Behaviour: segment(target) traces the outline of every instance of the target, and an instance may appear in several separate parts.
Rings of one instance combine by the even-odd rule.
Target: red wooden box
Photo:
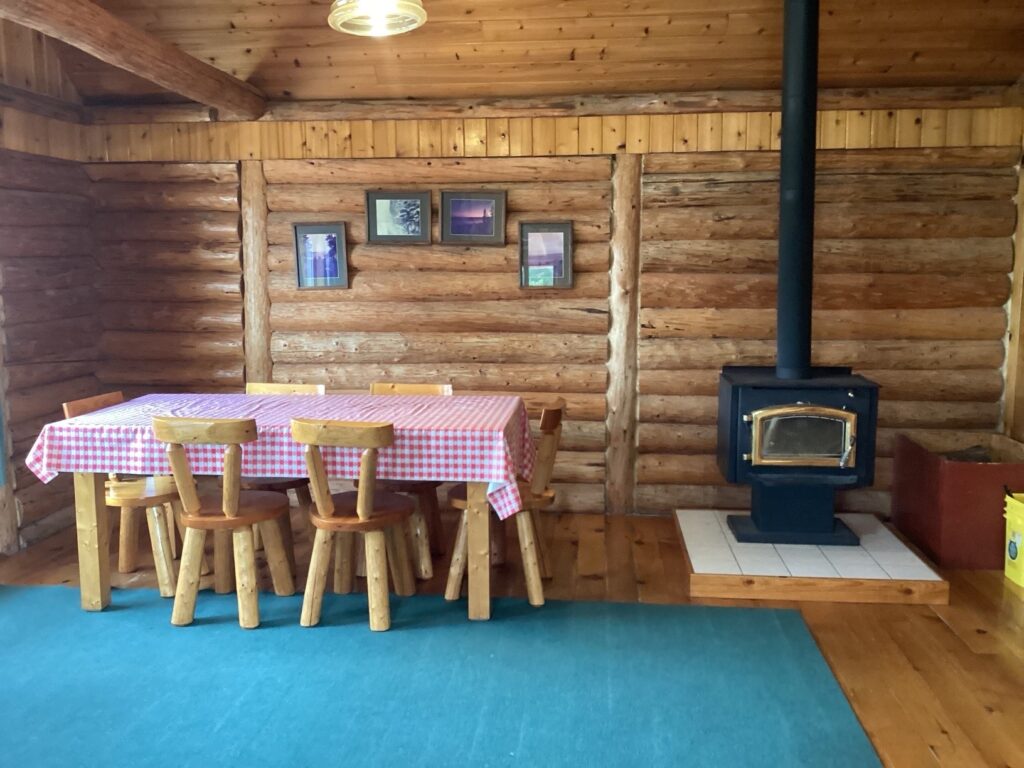
[[[930,438],[916,433],[913,439],[902,434],[896,436],[892,496],[893,521],[898,529],[941,567],[969,569],[1002,569],[1005,528],[1003,517],[1004,486],[1016,491],[1024,491],[1024,445],[1001,435],[986,433],[939,434]],[[992,459],[988,462],[964,461],[947,458],[941,454],[982,445]]]

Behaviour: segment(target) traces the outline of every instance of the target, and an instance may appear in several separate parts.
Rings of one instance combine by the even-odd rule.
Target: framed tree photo
[[[441,242],[450,244],[505,245],[506,207],[506,191],[483,190],[481,191],[441,191],[441,213],[442,217]]]
[[[367,239],[369,243],[390,243],[429,244],[431,240],[431,203],[429,191],[371,191],[366,191]]]
[[[293,224],[296,254],[297,286],[300,289],[348,288],[346,241],[346,226],[343,222],[320,224]]]
[[[520,270],[520,288],[573,288],[573,254],[572,221],[564,222],[521,222],[519,226]]]

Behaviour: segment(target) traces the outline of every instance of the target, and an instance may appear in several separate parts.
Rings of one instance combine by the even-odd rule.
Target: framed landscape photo
[[[450,244],[505,245],[506,205],[506,191],[483,190],[485,191],[441,191],[441,214],[442,218],[441,241]]]
[[[345,222],[320,224],[294,224],[297,276],[297,288],[302,289],[333,288],[348,288],[347,274],[346,231]]]
[[[429,191],[366,191],[367,239],[369,243],[392,243],[429,244],[431,240],[431,203]]]
[[[521,222],[519,226],[520,250],[520,288],[571,288],[573,284],[572,254],[573,250],[572,233],[572,221],[564,222]]]

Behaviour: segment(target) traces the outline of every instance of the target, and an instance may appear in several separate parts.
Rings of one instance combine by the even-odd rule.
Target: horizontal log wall
[[[86,166],[96,207],[95,226],[101,275],[97,288],[102,326],[101,357],[97,375],[106,390],[121,389],[130,395],[150,391],[238,391],[243,385],[242,297],[239,220],[239,177],[237,164],[146,164]]]
[[[541,404],[557,393],[568,402],[568,417],[555,477],[562,491],[559,504],[565,509],[594,511],[603,507],[611,160],[599,158],[495,159],[429,162],[414,160],[368,161],[267,161],[262,164],[267,183],[271,354],[275,381],[323,382],[331,389],[365,390],[372,381],[450,382],[458,392],[513,392],[521,394],[536,417]],[[518,221],[573,220],[576,280],[572,290],[520,290],[518,280]],[[442,245],[438,239],[440,189],[506,189],[508,204],[507,246],[502,247]],[[380,188],[431,190],[433,207],[433,244],[421,246],[366,244],[365,189]],[[292,224],[341,220],[347,223],[350,290],[297,290]]]
[[[1012,269],[1018,148],[928,152],[913,150],[819,153],[816,213],[813,356],[815,364],[852,366],[881,384],[879,455],[874,488],[844,493],[841,501],[845,509],[888,512],[893,432],[907,428],[995,430],[1000,425],[1006,315]],[[643,183],[639,345],[638,509],[654,511],[684,506],[742,507],[748,501],[747,490],[725,485],[715,461],[718,370],[725,364],[774,365],[778,154],[648,155]]]
[[[99,329],[93,285],[97,275],[91,231],[92,208],[87,177],[77,164],[0,151],[0,295],[3,305],[3,320],[6,416],[5,421],[17,512],[16,519],[18,530],[32,526],[72,503],[71,477],[61,477],[44,486],[24,465],[24,459],[43,424],[61,418],[60,403],[97,393],[95,373]],[[5,527],[0,520],[0,550],[12,547],[10,519]]]

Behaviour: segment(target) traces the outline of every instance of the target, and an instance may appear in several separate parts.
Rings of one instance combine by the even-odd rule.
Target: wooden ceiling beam
[[[12,108],[17,110],[67,122],[80,123],[87,119],[84,108],[79,104],[31,91],[0,83],[0,107]]]
[[[260,120],[267,121],[396,119],[494,118],[523,116],[540,117],[595,116],[605,115],[772,111],[780,108],[780,92],[776,90],[748,90],[744,91],[724,91],[549,97],[468,99],[296,101],[270,102]],[[822,89],[819,94],[818,109],[929,109],[1020,106],[1020,96],[1013,86],[981,86]],[[123,105],[86,108],[90,121],[100,123],[206,122],[217,118],[201,105]]]
[[[58,39],[107,63],[130,72],[187,98],[216,109],[220,118],[249,120],[259,118],[266,109],[266,98],[257,88],[187,54],[178,48],[125,22],[89,0],[4,0],[0,5],[0,17]]]

